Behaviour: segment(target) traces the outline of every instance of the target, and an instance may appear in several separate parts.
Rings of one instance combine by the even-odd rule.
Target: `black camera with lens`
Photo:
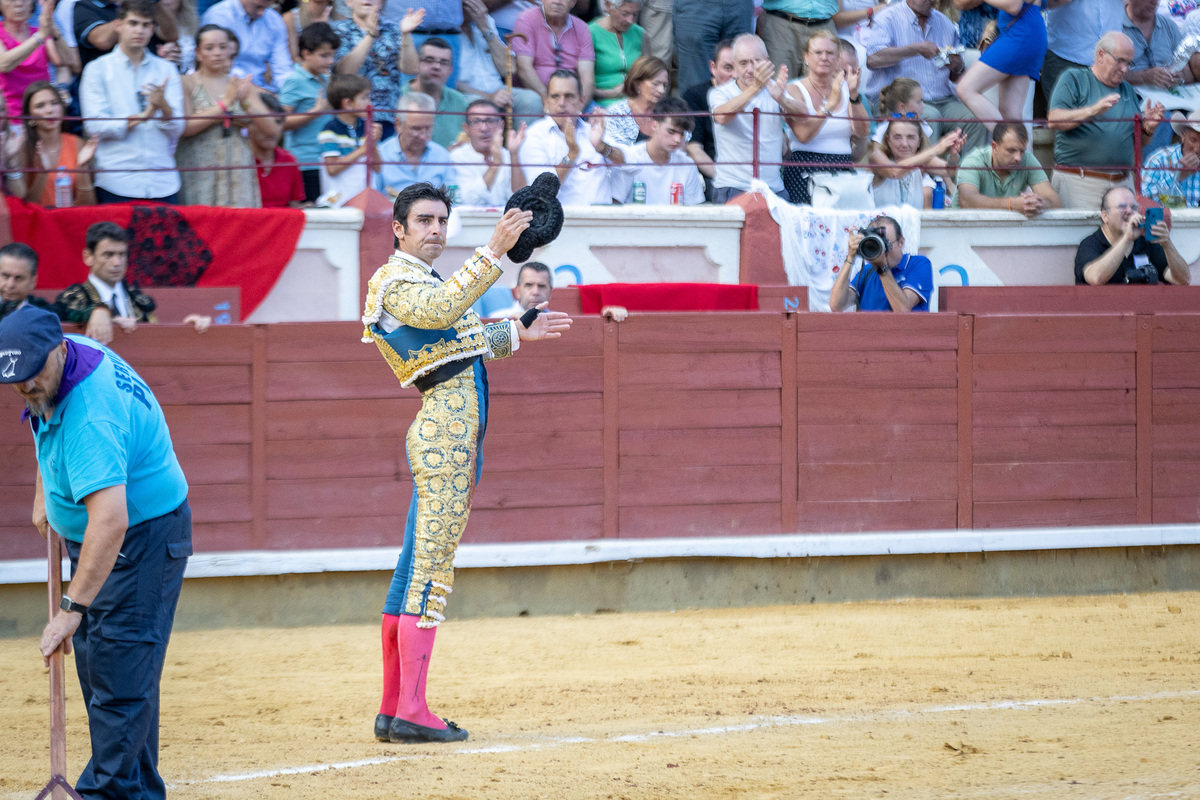
[[[873,228],[860,228],[858,232],[864,236],[859,245],[858,252],[865,261],[874,261],[889,251],[891,245],[888,241],[886,228],[881,227]]]
[[[1153,264],[1147,263],[1140,266],[1130,266],[1125,268],[1125,279],[1127,284],[1159,284],[1159,278],[1157,270]]]

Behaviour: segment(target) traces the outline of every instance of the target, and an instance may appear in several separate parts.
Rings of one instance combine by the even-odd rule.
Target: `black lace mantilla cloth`
[[[213,261],[212,252],[180,212],[171,206],[134,206],[128,231],[130,237],[127,282],[143,286],[195,286]]]

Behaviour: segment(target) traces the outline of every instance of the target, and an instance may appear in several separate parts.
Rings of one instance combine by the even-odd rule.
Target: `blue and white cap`
[[[38,375],[42,370],[49,355],[64,339],[58,316],[48,311],[27,304],[0,320],[0,383],[22,383]]]

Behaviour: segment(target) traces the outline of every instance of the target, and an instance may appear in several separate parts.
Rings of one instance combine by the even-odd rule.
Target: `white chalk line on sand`
[[[984,703],[936,706],[916,709],[904,709],[843,716],[778,716],[758,718],[746,723],[669,731],[657,731],[598,738],[577,736],[567,737],[542,737],[521,743],[500,743],[484,746],[439,749],[436,757],[486,755],[516,752],[532,752],[581,744],[611,744],[644,742],[667,738],[683,738],[744,733],[773,728],[855,722],[891,721],[931,714],[962,713],[989,711],[1028,710],[1037,708],[1179,699],[1200,696],[1200,690],[1139,695],[1123,695],[1104,697],[1019,700]],[[236,782],[337,770],[351,769],[432,758],[431,753],[416,753],[325,764],[315,764],[209,777],[190,781],[175,782],[171,788],[189,785]]]

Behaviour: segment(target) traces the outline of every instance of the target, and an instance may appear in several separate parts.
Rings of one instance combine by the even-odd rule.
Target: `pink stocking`
[[[397,707],[401,683],[401,669],[397,635],[397,629],[400,618],[394,615],[384,614],[382,618],[382,629],[381,634],[383,661],[383,692],[379,714],[393,716]]]
[[[441,730],[446,728],[446,724],[429,711],[426,701],[426,685],[430,659],[437,628],[418,628],[419,616],[404,614],[399,617],[397,632],[401,670],[400,693],[394,716],[416,724]]]

